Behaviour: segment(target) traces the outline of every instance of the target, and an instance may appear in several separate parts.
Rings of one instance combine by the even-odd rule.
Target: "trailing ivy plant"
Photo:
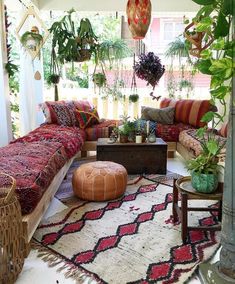
[[[203,40],[206,43],[211,36],[214,40],[212,45],[211,45],[200,53],[200,57],[195,66],[200,72],[211,76],[210,92],[211,96],[211,101],[214,105],[218,105],[218,101],[224,106],[224,110],[222,114],[210,111],[201,120],[207,123],[211,122],[214,129],[223,119],[226,113],[226,96],[231,94],[231,81],[233,73],[233,65],[232,61],[233,42],[230,34],[229,33],[232,20],[231,0],[192,0],[196,3],[202,5],[196,16],[193,20],[195,24],[195,32],[202,32],[204,36]],[[205,172],[217,169],[217,161],[216,156],[219,155],[222,148],[213,131],[208,132],[206,127],[199,129],[197,132],[198,136],[204,140],[202,144],[203,152],[197,158],[188,162],[187,167],[191,171]],[[204,134],[207,130],[207,136]]]
[[[200,72],[211,76],[210,89],[211,101],[213,105],[218,105],[218,101],[223,107],[223,113],[221,114],[211,111],[205,114],[202,120],[207,123],[212,122],[214,128],[224,120],[226,113],[226,97],[230,96],[232,91],[232,79],[234,71],[233,57],[234,58],[235,43],[230,32],[232,31],[232,19],[233,15],[232,6],[232,0],[194,0],[192,1],[202,6],[193,20],[195,24],[195,28],[197,32],[203,32],[204,36],[203,40],[206,42],[211,36],[214,40],[211,45],[200,53],[200,57],[195,66]],[[208,145],[207,149],[211,154],[216,153],[218,154],[218,150],[220,149],[219,142],[210,137],[206,145]],[[206,128],[198,130],[198,135],[201,137],[205,134]]]

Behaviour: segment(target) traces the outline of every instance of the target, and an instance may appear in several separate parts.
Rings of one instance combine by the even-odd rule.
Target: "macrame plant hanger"
[[[139,98],[138,92],[137,90],[136,77],[134,68],[135,64],[135,54],[134,52],[133,59],[133,71],[131,85],[131,93],[129,97],[129,101],[133,102],[137,102]]]

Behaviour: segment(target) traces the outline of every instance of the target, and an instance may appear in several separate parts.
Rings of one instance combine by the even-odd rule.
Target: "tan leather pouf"
[[[125,191],[127,183],[127,172],[125,168],[121,165],[113,162],[107,161],[97,161],[88,163],[82,165],[74,171],[72,180],[73,190],[75,195],[80,198],[85,200],[98,201],[102,201],[114,199],[122,195]]]

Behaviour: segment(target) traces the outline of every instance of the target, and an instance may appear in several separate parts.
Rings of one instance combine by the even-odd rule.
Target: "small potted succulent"
[[[136,62],[134,66],[134,70],[137,77],[143,80],[147,81],[147,85],[151,85],[153,88],[153,90],[158,83],[165,71],[165,67],[161,63],[161,59],[152,52],[150,52],[145,55],[146,54],[141,54],[139,57],[139,61]]]

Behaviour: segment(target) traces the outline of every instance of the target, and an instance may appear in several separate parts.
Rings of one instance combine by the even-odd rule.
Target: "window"
[[[167,20],[168,21],[163,20],[161,25],[162,27],[161,32],[162,30],[162,34],[161,36],[164,41],[168,42],[172,41],[178,36],[183,33],[184,28],[184,24],[180,22],[175,22]]]

